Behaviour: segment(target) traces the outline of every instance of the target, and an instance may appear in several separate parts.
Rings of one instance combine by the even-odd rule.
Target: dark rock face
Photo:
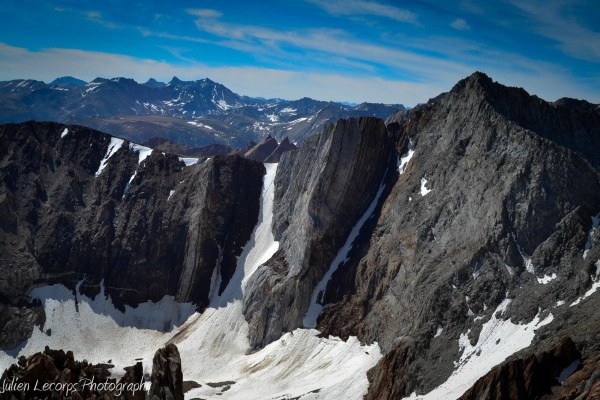
[[[533,355],[526,358],[510,361],[495,368],[481,379],[462,396],[459,400],[498,400],[539,398],[543,395],[551,393],[551,387],[560,385],[557,379],[563,370],[581,357],[574,344],[570,338],[566,338],[548,351]]]
[[[169,344],[164,348],[157,350],[153,359],[153,364],[151,380],[151,387],[148,396],[148,400],[184,400],[183,389],[183,378],[181,366],[181,361],[179,352],[177,348],[174,344]]]
[[[109,136],[85,128],[48,123],[28,123],[0,126],[0,209],[3,216],[0,232],[0,268],[5,278],[0,279],[0,301],[5,312],[11,307],[34,307],[24,303],[27,295],[35,284],[62,283],[71,288],[85,276],[81,291],[90,296],[97,295],[102,279],[105,290],[117,307],[158,300],[168,294],[183,302],[193,301],[202,310],[208,303],[210,293],[224,289],[236,266],[236,259],[256,224],[264,167],[259,163],[236,156],[218,156],[207,162],[186,167],[176,156],[155,151],[140,163],[138,153],[126,142],[112,155],[102,173],[96,174],[111,141]],[[21,321],[2,326],[5,345],[13,346],[23,340],[36,318],[30,311],[1,318]],[[212,277],[221,276],[221,287],[211,287]],[[20,331],[15,325],[24,326]],[[61,137],[66,128],[69,132]]]
[[[263,161],[273,153],[278,147],[278,143],[273,137],[269,135],[260,143],[255,146],[244,154],[244,156],[257,161]]]
[[[284,153],[290,151],[298,149],[293,143],[292,144],[287,136],[282,141],[282,142],[278,144],[277,148],[267,157],[263,161],[267,163],[274,163],[279,162],[281,157]]]
[[[250,341],[252,346],[262,346],[278,338],[282,333],[299,327],[307,310],[313,289],[322,277],[353,226],[374,197],[388,167],[391,153],[390,138],[385,126],[381,120],[370,118],[340,120],[326,129],[323,133],[308,139],[300,149],[283,155],[279,164],[275,185],[274,218],[273,228],[275,239],[280,241],[280,249],[273,258],[250,278],[244,300],[244,313],[250,325]]]

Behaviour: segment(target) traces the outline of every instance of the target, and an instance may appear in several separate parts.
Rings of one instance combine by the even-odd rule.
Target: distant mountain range
[[[287,136],[291,142],[299,143],[309,136],[321,132],[324,125],[338,119],[356,116],[372,116],[385,118],[397,111],[405,109],[400,103],[391,105],[367,103],[354,105],[303,98],[299,100],[265,99],[238,95],[223,85],[208,79],[192,81],[182,81],[174,76],[168,84],[151,79],[144,83],[125,78],[97,78],[89,83],[73,77],[61,77],[48,84],[37,80],[16,80],[0,82],[0,122],[21,122],[29,120],[48,120],[72,124],[80,124],[137,142],[145,142],[154,137],[159,137],[192,147],[220,144],[240,148],[261,141],[269,135],[280,141]]]

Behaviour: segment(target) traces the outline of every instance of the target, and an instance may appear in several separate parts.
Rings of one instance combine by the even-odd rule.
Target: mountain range
[[[404,109],[403,105],[390,105],[365,103],[354,106],[332,102],[319,101],[308,98],[292,101],[276,99],[253,98],[236,94],[221,84],[205,79],[194,81],[182,81],[175,77],[168,84],[151,79],[142,84],[128,78],[96,79],[88,83],[72,77],[62,77],[48,84],[33,80],[17,80],[0,82],[0,122],[23,122],[29,120],[47,120],[88,126],[141,144],[156,136],[192,147],[219,144],[241,149],[253,142],[261,142],[268,134],[280,141],[287,137],[292,142],[299,143],[312,134],[319,133],[325,125],[338,119],[354,116],[373,116],[385,118],[398,110]]]
[[[72,350],[79,359],[108,364],[116,380],[135,368],[154,372],[155,351],[167,345],[179,361],[183,376],[166,385],[185,398],[259,399],[595,399],[600,392],[600,229],[600,106],[582,100],[564,99],[549,103],[518,88],[506,87],[478,71],[425,104],[395,113],[388,118],[354,117],[338,120],[280,155],[277,163],[264,163],[251,158],[261,152],[192,158],[154,149],[86,127],[55,122],[8,123],[0,126],[0,323],[0,368],[9,368],[3,378],[20,374],[18,364],[37,365],[30,357],[38,352],[54,357],[50,349]],[[272,137],[265,149],[275,149]]]

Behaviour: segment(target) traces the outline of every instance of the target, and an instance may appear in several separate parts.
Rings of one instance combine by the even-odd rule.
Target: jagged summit
[[[305,98],[298,100],[264,99],[238,95],[222,84],[207,78],[185,82],[174,75],[168,83],[159,82],[152,78],[143,84],[128,78],[97,78],[90,82],[76,86],[63,87],[38,81],[22,80],[0,82],[0,122],[23,122],[29,120],[48,120],[87,126],[140,143],[159,136],[193,148],[216,144],[233,148],[243,148],[252,142],[259,143],[269,134],[279,141],[286,137],[295,142],[302,142],[306,137],[320,132],[325,125],[338,119],[353,116],[374,116],[385,118],[403,106],[397,105],[363,104],[357,107]]]
[[[600,105],[598,104],[591,103],[585,100],[564,97],[559,99],[553,103],[558,106],[570,108],[577,109],[584,112],[600,112]]]
[[[167,83],[168,86],[172,86],[181,84],[184,82],[175,76],[173,76],[171,80]]]
[[[163,82],[159,82],[153,78],[151,78],[146,82],[144,84],[145,86],[153,88],[161,88],[166,86],[167,85]]]

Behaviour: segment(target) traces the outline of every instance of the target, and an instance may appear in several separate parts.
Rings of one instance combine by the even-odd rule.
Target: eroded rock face
[[[346,120],[341,120],[327,127],[322,134],[309,138],[298,151],[285,153],[280,161],[275,182],[275,193],[273,230],[275,237],[280,243],[280,249],[272,259],[252,276],[248,283],[244,299],[244,313],[250,325],[250,341],[252,346],[259,347],[279,338],[282,333],[300,327],[314,288],[324,274],[355,223],[373,199],[389,165],[392,152],[389,135],[383,121],[372,118],[353,118]]]
[[[148,396],[149,400],[184,400],[183,389],[183,376],[181,366],[181,361],[178,349],[174,344],[169,344],[161,349],[157,350],[153,359],[153,364],[151,380],[151,387]]]
[[[484,377],[478,380],[476,384],[463,395],[459,400],[498,400],[539,398],[544,395],[551,394],[551,386],[557,386],[561,383],[557,379],[566,368],[581,357],[572,340],[567,337],[562,340],[553,348],[547,351],[527,357],[507,362],[495,368]]]
[[[476,344],[483,324],[490,319],[497,306],[507,297],[512,300],[506,314],[514,323],[530,321],[543,309],[542,319],[552,312],[555,322],[543,328],[534,346],[545,346],[545,332],[553,329],[559,332],[569,327],[562,316],[566,308],[556,308],[557,301],[573,302],[588,289],[597,275],[595,263],[600,257],[597,246],[593,245],[584,259],[583,254],[594,216],[600,211],[600,175],[597,168],[599,113],[548,104],[517,89],[504,88],[478,73],[458,83],[453,90],[398,118],[387,129],[399,132],[393,145],[401,156],[414,149],[412,157],[397,175],[375,216],[376,221],[366,226],[348,262],[335,273],[327,288],[327,305],[318,319],[318,328],[324,333],[344,337],[355,335],[367,342],[377,341],[387,355],[380,364],[381,373],[372,372],[371,399],[386,393],[392,398],[416,393],[426,393],[446,380],[453,370],[453,363],[460,355],[458,337],[469,330],[471,343]],[[294,207],[278,208],[282,213],[275,213],[274,231],[281,239],[281,251],[256,278],[261,277],[266,299],[278,292],[277,288],[297,271],[300,277],[288,286],[300,287],[308,272],[283,264],[285,259],[302,260],[309,252],[299,244],[309,242],[305,233],[309,231]],[[593,335],[573,337],[579,347],[593,340]],[[281,304],[295,306],[297,295],[293,300],[279,296]],[[582,317],[579,321],[580,331],[593,322]],[[287,182],[280,180],[276,197],[280,195]],[[527,110],[508,112],[512,104]],[[578,308],[571,311],[582,316],[589,312]],[[575,127],[575,134],[561,132]],[[309,187],[297,193],[312,193]]]
[[[257,220],[264,167],[259,163],[236,156],[217,156],[206,162],[187,166],[174,155],[154,151],[140,162],[140,152],[126,141],[112,155],[102,171],[97,172],[112,140],[109,136],[86,128],[49,123],[32,123],[0,126],[0,211],[3,215],[0,231],[0,300],[7,321],[19,320],[24,329],[15,329],[15,323],[3,325],[0,329],[12,331],[0,336],[9,339],[3,346],[13,347],[27,337],[37,317],[29,312],[10,312],[22,307],[33,310],[34,304],[26,304],[26,297],[34,285],[61,283],[71,288],[85,276],[81,292],[94,297],[100,290],[100,282],[117,307],[159,300],[165,295],[174,295],[178,301],[196,303],[199,309],[206,307],[211,294],[224,289],[235,269],[237,257],[248,240]],[[15,332],[23,332],[14,338]]]

